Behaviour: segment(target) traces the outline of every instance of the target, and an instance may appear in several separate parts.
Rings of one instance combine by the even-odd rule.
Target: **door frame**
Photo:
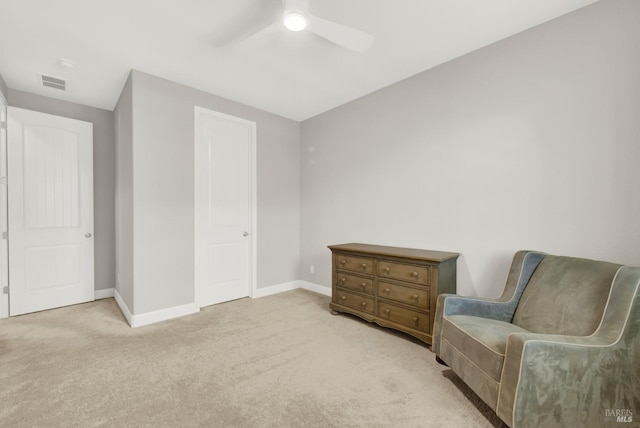
[[[4,119],[5,127],[4,131],[5,137],[4,145],[0,145],[0,233],[8,233],[8,199],[7,170],[8,122],[8,103],[1,91],[0,93],[0,110],[4,110]],[[8,239],[0,238],[0,319],[9,317],[9,294],[4,294],[4,287],[9,287],[8,266],[9,259],[8,248]]]
[[[249,267],[249,297],[253,298],[257,289],[257,231],[257,184],[256,123],[239,117],[198,106],[194,106],[194,229],[194,302],[198,307],[202,307],[199,302],[199,289],[203,281],[201,273],[199,228],[200,222],[199,207],[200,199],[198,185],[198,179],[201,172],[199,166],[200,152],[199,154],[200,140],[199,133],[201,115],[207,115],[222,119],[233,121],[251,127],[251,138],[249,144],[249,191],[250,195],[249,222],[250,256]]]

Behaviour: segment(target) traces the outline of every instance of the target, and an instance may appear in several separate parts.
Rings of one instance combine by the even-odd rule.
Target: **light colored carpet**
[[[330,316],[327,297],[303,290],[293,291],[253,300],[245,299],[209,307],[194,315],[134,329],[129,327],[112,299],[0,320],[0,427],[188,427],[195,426],[218,427],[486,427],[503,426],[497,417],[445,367],[436,364],[432,353],[425,345],[402,334],[378,327],[347,315]]]

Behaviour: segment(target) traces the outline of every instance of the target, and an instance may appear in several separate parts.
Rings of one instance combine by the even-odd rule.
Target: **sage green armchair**
[[[514,256],[503,294],[497,299],[472,298],[453,295],[439,295],[434,326],[433,350],[439,362],[446,363],[509,427],[581,427],[632,426],[640,422],[640,268],[584,259],[549,255],[538,252],[520,251]]]

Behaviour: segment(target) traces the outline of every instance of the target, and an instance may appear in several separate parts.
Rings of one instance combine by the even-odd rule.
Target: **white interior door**
[[[95,300],[94,299],[93,196],[93,124],[18,108],[8,107],[8,191],[10,316]]]
[[[6,157],[7,129],[7,104],[5,99],[0,92],[0,231],[4,233],[8,231],[7,226],[7,174],[6,169],[7,161]],[[4,235],[0,242],[0,289],[0,318],[5,318],[9,316],[8,293],[4,287],[8,287],[8,242]]]
[[[255,123],[196,107],[195,154],[195,202],[196,302],[200,307],[249,296],[251,292],[254,229],[252,219],[253,158],[255,135]]]

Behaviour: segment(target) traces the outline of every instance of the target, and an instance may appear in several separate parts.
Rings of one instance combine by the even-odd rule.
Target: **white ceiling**
[[[217,46],[230,31],[254,25],[262,14],[279,0],[0,0],[0,72],[8,87],[110,110],[114,108],[129,71],[136,69],[299,121],[303,120],[469,52],[589,4],[597,0],[311,0],[311,12],[320,17],[360,29],[375,36],[375,44],[365,53],[350,52],[310,33],[285,32],[255,36],[231,48]],[[38,73],[69,79],[67,92],[40,87]],[[68,59],[78,64],[74,70],[65,70],[57,63],[60,58]]]

